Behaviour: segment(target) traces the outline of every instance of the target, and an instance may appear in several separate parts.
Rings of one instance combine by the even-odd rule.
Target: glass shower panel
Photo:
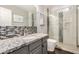
[[[59,42],[63,42],[63,12],[59,12]]]
[[[76,11],[75,6],[71,6],[67,8],[64,9],[69,9],[67,11],[63,11],[63,43],[67,45],[74,46],[72,47],[76,46]]]

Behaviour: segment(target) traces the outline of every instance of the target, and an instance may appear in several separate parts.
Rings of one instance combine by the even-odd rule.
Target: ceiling
[[[65,8],[69,6],[70,5],[39,5],[40,7],[45,8],[50,8],[55,10],[61,8]],[[16,5],[16,7],[18,7],[26,11],[35,11],[36,9],[37,8],[33,5]]]
[[[64,8],[71,6],[69,5],[40,5],[41,7],[46,8],[52,8],[50,9],[54,8],[52,9]]]
[[[26,11],[35,11],[35,7],[32,5],[16,5],[16,7],[18,7]]]

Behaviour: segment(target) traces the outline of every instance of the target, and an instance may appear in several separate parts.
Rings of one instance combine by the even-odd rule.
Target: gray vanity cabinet
[[[31,42],[27,45],[23,46],[20,48],[10,53],[11,54],[46,54],[47,52],[47,38],[45,36],[44,38],[38,39],[32,42]]]
[[[41,39],[37,41],[36,41],[33,43],[29,45],[30,54],[47,54],[47,37],[45,37]]]

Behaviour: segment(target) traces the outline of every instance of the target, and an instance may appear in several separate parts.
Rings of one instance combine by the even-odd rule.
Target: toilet
[[[55,50],[56,45],[57,41],[53,39],[48,39],[47,42],[47,50],[51,52],[54,52]]]

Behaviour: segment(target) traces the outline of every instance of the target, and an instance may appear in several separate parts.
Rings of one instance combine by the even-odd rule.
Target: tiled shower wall
[[[13,38],[11,37],[20,36],[31,34],[38,32],[37,31],[37,27],[33,27],[21,26],[0,26],[0,39]]]

